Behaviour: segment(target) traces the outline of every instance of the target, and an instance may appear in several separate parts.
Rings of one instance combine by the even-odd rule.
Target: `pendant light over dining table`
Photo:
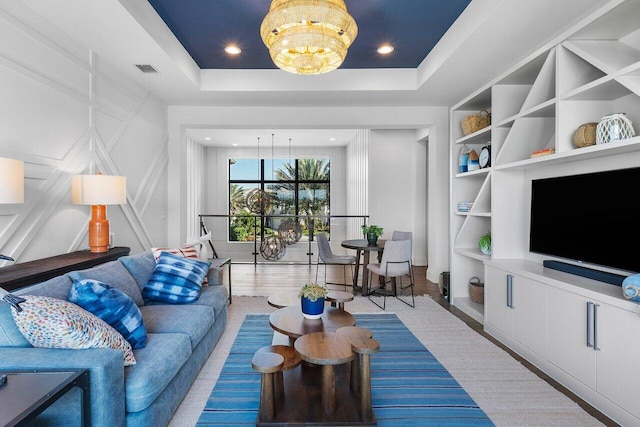
[[[326,73],[336,69],[342,64],[347,54],[348,49],[357,36],[358,28],[354,19],[347,11],[344,0],[272,0],[270,8],[261,25],[260,33],[274,63],[281,69],[292,73],[309,75]]]

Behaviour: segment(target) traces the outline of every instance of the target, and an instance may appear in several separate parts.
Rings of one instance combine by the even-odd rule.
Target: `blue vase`
[[[319,298],[315,301],[311,301],[311,300],[305,297],[301,297],[301,306],[302,312],[305,318],[310,319],[319,319],[322,315],[324,308],[325,303],[324,298]]]

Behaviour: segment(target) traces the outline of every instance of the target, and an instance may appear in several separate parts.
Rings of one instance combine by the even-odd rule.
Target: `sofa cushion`
[[[144,301],[141,293],[135,280],[121,262],[117,261],[111,261],[89,269],[76,271],[68,273],[69,277],[73,280],[94,279],[110,285],[120,290],[130,297],[138,306],[143,305]]]
[[[10,305],[4,301],[0,301],[0,347],[32,347],[18,328],[12,316]]]
[[[151,276],[156,265],[155,259],[150,251],[146,251],[135,255],[121,257],[118,259],[125,267],[136,281],[140,290],[142,290]]]
[[[190,357],[191,353],[191,348],[189,337],[184,334],[163,333],[159,334],[149,333],[146,348],[133,350],[138,361],[137,365],[125,368],[125,395],[127,412],[138,412],[148,408],[162,392]]]
[[[203,288],[197,301],[196,301],[190,305],[202,305],[207,306],[213,308],[215,316],[222,312],[227,303],[229,295],[227,288],[223,286],[209,286]]]
[[[186,245],[179,248],[152,248],[152,253],[157,263],[159,257],[162,252],[167,252],[177,256],[186,258],[195,259],[199,259],[203,261],[207,261],[207,259],[201,259],[199,256],[199,251],[195,246],[191,245]],[[208,279],[206,275],[203,280],[202,285],[204,286],[208,285]]]
[[[69,292],[73,282],[71,278],[67,275],[61,275],[40,283],[13,291],[14,295],[26,295],[47,296],[67,301]]]
[[[22,297],[27,300],[19,304],[21,312],[11,307],[12,315],[17,326],[26,339],[35,347],[76,349],[99,348],[110,348],[122,350],[125,366],[134,365],[136,361],[130,345],[118,332],[102,320],[78,306],[70,302],[48,297],[26,295]]]
[[[145,299],[170,303],[175,303],[180,304],[193,302],[198,299],[203,280],[209,269],[211,263],[188,258],[181,257],[165,252],[161,252],[151,277],[145,286],[142,293]]]
[[[69,295],[69,301],[78,305],[105,321],[115,329],[130,343],[133,348],[144,348],[147,337],[147,333],[142,315],[139,308],[128,296],[118,289],[99,281],[91,279],[75,280]]]
[[[185,305],[146,305],[140,309],[144,318],[148,333],[181,333],[189,336],[192,350],[197,345],[211,327],[214,321],[214,310],[209,306],[191,304]]]

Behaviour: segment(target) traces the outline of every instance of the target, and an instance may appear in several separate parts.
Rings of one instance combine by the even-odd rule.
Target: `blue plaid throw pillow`
[[[134,349],[144,348],[147,340],[147,333],[143,318],[138,307],[132,299],[117,288],[94,279],[75,279],[69,294],[69,301],[83,308],[109,324],[125,338]]]
[[[197,300],[202,286],[203,281],[207,274],[211,263],[207,261],[202,261],[195,259],[180,257],[167,252],[161,252],[153,272],[149,280],[142,291],[143,297],[147,300],[181,304],[186,303],[190,303]]]

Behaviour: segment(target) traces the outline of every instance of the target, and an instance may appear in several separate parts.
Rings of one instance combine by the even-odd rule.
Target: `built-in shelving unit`
[[[453,304],[485,325],[485,329],[536,364],[548,369],[549,373],[615,419],[640,424],[640,412],[630,405],[623,393],[595,385],[584,388],[573,379],[569,364],[559,368],[554,358],[561,359],[546,343],[560,342],[553,329],[543,328],[555,314],[535,309],[533,301],[544,302],[559,292],[582,293],[581,289],[543,273],[542,257],[529,251],[530,186],[534,179],[638,166],[640,162],[640,136],[615,142],[578,148],[573,145],[573,135],[578,127],[613,113],[625,112],[640,135],[640,0],[612,0],[584,21],[581,28],[537,51],[511,69],[454,106],[450,110],[450,162],[451,169],[450,208],[450,297]],[[518,301],[520,311],[516,313],[508,306],[505,312],[502,292],[487,292],[487,282],[495,281],[496,273],[485,277],[492,268],[504,269],[503,275],[518,277],[525,272],[516,288],[527,297]],[[477,150],[491,143],[491,167],[464,173],[458,172],[458,157],[463,146]],[[463,117],[483,110],[490,111],[492,125],[471,135],[464,136],[460,124]],[[611,302],[610,295],[600,295],[597,287],[583,291],[588,301],[608,301],[611,319],[618,309],[625,313],[621,318],[635,319],[629,311],[629,304]],[[485,304],[475,304],[469,300],[468,283],[473,276],[485,281]],[[479,237],[488,231],[492,234],[492,255],[481,254],[478,245]],[[459,212],[459,202],[473,202],[470,212]],[[526,263],[527,269],[513,272],[511,263]],[[552,152],[542,156],[531,156],[540,149]],[[528,325],[537,325],[538,331],[528,331]],[[596,366],[603,371],[610,365],[603,363]],[[624,383],[621,388],[630,392]],[[566,302],[576,302],[567,297]],[[613,324],[603,320],[603,325]]]
[[[559,175],[566,165],[582,165],[581,169],[614,167],[615,159],[640,153],[640,136],[626,140],[580,148],[573,146],[573,133],[581,124],[598,121],[607,114],[624,111],[640,131],[640,23],[629,16],[640,16],[639,1],[612,2],[609,10],[602,8],[590,22],[570,37],[538,51],[509,71],[451,108],[451,283],[453,303],[481,322],[485,314],[482,306],[468,306],[468,279],[475,276],[482,277],[486,256],[478,250],[478,238],[487,231],[492,233],[493,258],[528,258],[528,197],[526,188],[533,174]],[[464,173],[458,173],[458,156],[463,146],[479,151],[486,144],[491,144],[491,167]],[[492,125],[469,135],[463,135],[460,123],[465,116],[482,110],[490,111],[492,118]],[[474,202],[470,212],[458,212],[458,202]],[[552,149],[554,154],[532,157],[534,151]]]

